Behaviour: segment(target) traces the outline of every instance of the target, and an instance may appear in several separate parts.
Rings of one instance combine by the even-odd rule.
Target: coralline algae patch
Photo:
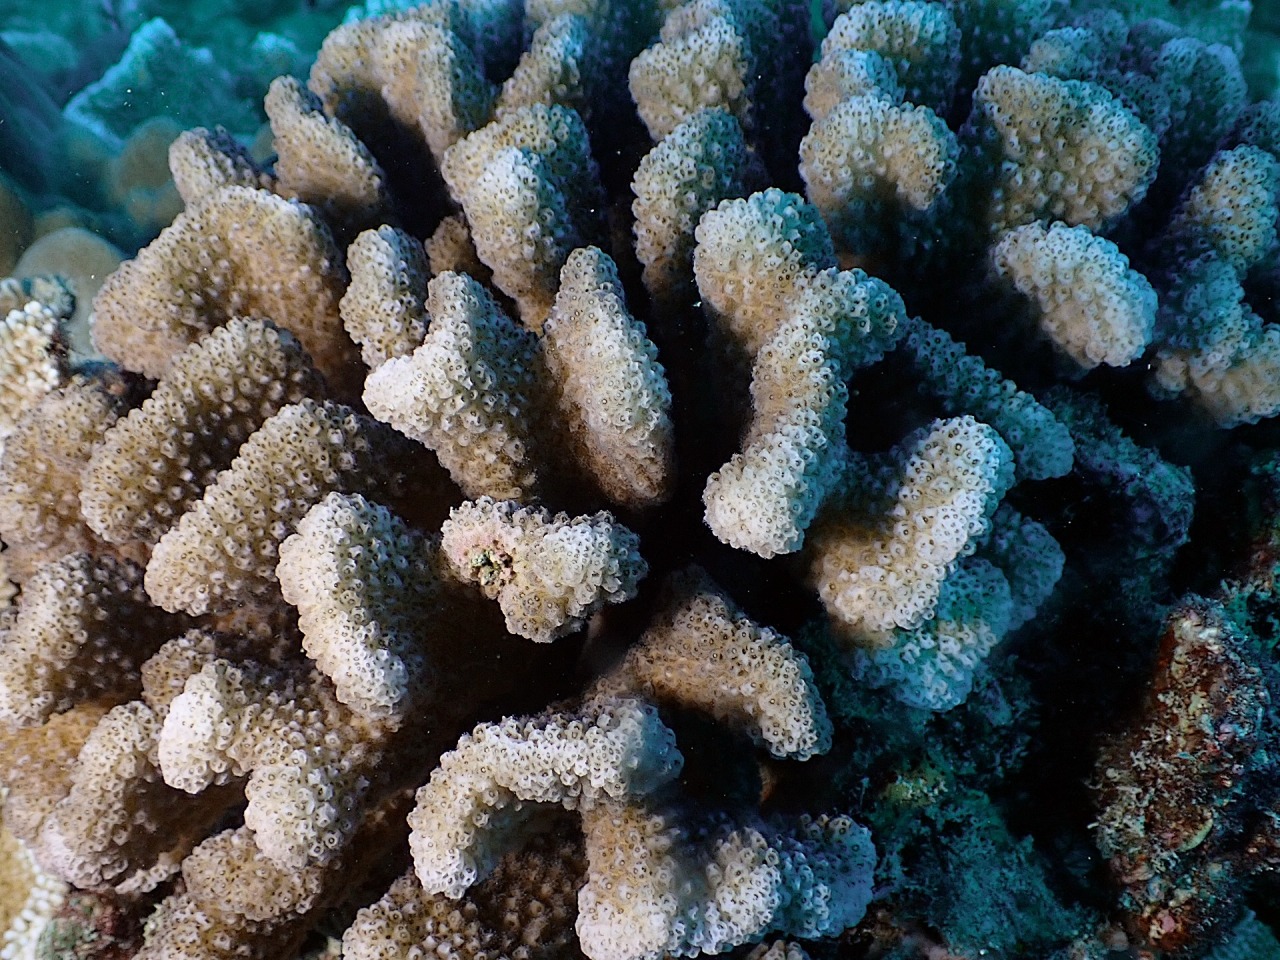
[[[349,20],[326,37],[305,81],[283,75],[265,91],[272,148],[255,152],[228,130],[196,127],[172,138],[167,164],[181,209],[92,299],[93,362],[67,349],[76,298],[55,278],[0,283],[0,536],[8,596],[0,621],[0,765],[14,902],[7,951],[33,957],[649,960],[722,954],[772,960],[812,958],[1234,956],[1267,941],[1268,875],[1280,862],[1274,656],[1275,414],[1280,411],[1277,208],[1280,107],[1246,101],[1238,4],[1125,7],[975,0],[837,3],[814,34],[809,3],[781,0],[646,3],[445,0]]]

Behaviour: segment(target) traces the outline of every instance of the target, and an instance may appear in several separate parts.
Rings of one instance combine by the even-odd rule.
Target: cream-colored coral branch
[[[907,317],[900,297],[886,284],[859,271],[826,271],[801,281],[783,321],[754,357],[751,384],[752,414],[741,451],[708,477],[703,491],[706,524],[721,541],[766,558],[799,550],[807,530],[846,465],[845,419],[848,395],[847,381],[856,369],[879,359],[900,337]]]
[[[0,460],[0,534],[9,548],[20,548],[27,563],[37,564],[57,559],[74,551],[99,551],[104,548],[81,510],[85,465],[124,409],[123,399],[101,380],[77,377],[42,399],[27,415],[9,437]],[[22,563],[13,563],[14,574],[26,574]]]
[[[295,78],[285,76],[273,80],[263,103],[271,125],[277,157],[274,170],[277,179],[275,190],[280,194],[312,205],[324,214],[326,221],[349,236],[360,229],[382,223],[392,216],[393,205],[386,177],[375,157],[344,123],[323,113],[320,100]]]
[[[348,384],[356,352],[342,327],[337,304],[346,278],[339,253],[328,227],[311,208],[258,189],[228,185],[205,195],[180,214],[157,238],[107,279],[94,299],[94,342],[99,350],[125,367],[155,378],[163,377],[182,350],[216,327],[238,316],[265,316],[296,335],[321,370],[336,384]]]
[[[69,792],[46,816],[32,848],[45,868],[84,889],[110,885],[123,892],[148,891],[177,872],[182,861],[225,808],[237,799],[236,791],[210,791],[195,800],[165,784],[156,761],[156,745],[161,720],[145,703],[134,701],[114,708],[100,720],[81,750],[73,770]]]
[[[417,794],[417,805],[410,817],[410,843],[418,878],[425,890],[457,898],[491,871],[500,858],[531,832],[532,804],[557,804],[569,809],[587,809],[608,799],[648,793],[674,779],[684,762],[671,731],[664,726],[653,708],[637,700],[604,698],[588,703],[578,714],[555,714],[529,719],[511,718],[495,724],[482,724],[462,738],[456,749],[444,755],[428,783]]]
[[[0,626],[0,720],[12,724],[35,725],[79,702],[100,697],[118,702],[139,692],[138,668],[166,639],[181,632],[186,622],[153,607],[143,591],[143,569],[136,564],[107,555],[74,553],[39,568],[26,583],[19,603]]]
[[[538,642],[546,642],[580,629],[587,619],[607,605],[632,599],[649,566],[639,553],[639,538],[606,512],[576,517],[523,507],[517,502],[481,498],[455,508],[441,530],[441,553],[455,579],[475,585],[501,606],[510,632]]]
[[[366,723],[337,701],[327,680],[314,671],[295,665],[275,669],[253,661],[237,663],[219,658],[207,663],[187,680],[182,693],[172,700],[160,731],[157,752],[165,782],[192,795],[247,776],[244,821],[264,855],[283,869],[330,862],[341,854],[361,822],[372,769],[383,757],[381,752],[389,727]]]
[[[343,956],[349,960],[399,960],[424,943],[447,942],[458,960],[491,960],[518,955],[533,960],[553,960],[574,954],[576,937],[573,928],[577,915],[577,895],[586,871],[580,839],[567,830],[532,838],[523,848],[506,852],[489,876],[466,892],[461,902],[439,894],[426,894],[412,869],[397,879],[379,901],[361,910],[343,936]]]
[[[441,170],[453,196],[463,206],[480,259],[493,271],[494,284],[517,303],[522,321],[531,330],[540,330],[552,303],[560,270],[573,249],[596,240],[601,232],[601,212],[604,208],[596,165],[591,155],[587,131],[579,115],[567,107],[536,104],[502,113],[494,121],[453,145],[445,154]]]
[[[308,512],[293,535],[282,543],[277,571],[284,599],[298,608],[304,651],[335,684],[337,698],[368,719],[401,718],[410,707],[421,707],[432,673],[425,647],[425,636],[440,598],[434,566],[435,544],[386,509],[359,496],[331,493]]]
[[[896,628],[911,629],[932,617],[942,585],[960,559],[973,553],[990,526],[991,517],[1014,480],[1011,451],[994,429],[968,416],[936,423],[913,434],[890,455],[874,465],[855,461],[844,483],[856,499],[875,506],[858,508],[835,504],[809,546],[809,578],[833,618],[848,632],[876,634]]]
[[[692,293],[692,259],[695,242],[694,231],[702,215],[725,199],[743,195],[749,179],[757,177],[739,122],[723,108],[708,108],[690,116],[653,147],[637,167],[632,183],[636,258],[644,265],[643,283],[653,296],[670,300]]]
[[[870,900],[875,853],[868,830],[845,818],[802,818],[792,823],[768,824],[698,823],[698,816],[676,808],[655,807],[638,800],[605,802],[583,812],[589,869],[587,883],[579,895],[578,935],[584,951],[595,960],[660,960],[665,956],[716,954],[774,932],[803,937],[833,936],[860,921]]]
[[[66,373],[60,353],[59,324],[66,317],[53,306],[32,299],[21,307],[11,310],[0,323],[0,445],[14,431],[22,416],[65,379]]]
[[[255,598],[271,597],[277,588],[276,566],[279,546],[311,507],[331,491],[354,491],[380,485],[389,492],[402,494],[412,483],[436,475],[429,461],[415,463],[416,477],[407,475],[410,445],[384,425],[341,404],[305,401],[282,408],[246,441],[231,464],[156,545],[147,567],[146,587],[153,601],[168,610],[184,610],[195,615],[211,611],[226,611]]]
[[[360,347],[365,365],[373,370],[392,357],[407,356],[423,342],[429,319],[426,306],[428,274],[427,256],[422,243],[403,231],[384,225],[360,233],[348,248],[347,261],[351,281],[339,304],[344,325],[349,335]]]
[[[443,465],[467,496],[521,497],[535,493],[545,468],[539,455],[538,422],[545,401],[539,381],[541,366],[535,337],[508,318],[480,284],[464,274],[448,273],[433,278],[429,285],[428,310],[432,320],[425,340],[411,355],[392,358],[377,368],[367,379],[363,398],[373,416],[435,451]]]
[[[542,340],[548,374],[555,385],[557,406],[576,462],[611,502],[633,508],[657,505],[670,496],[674,480],[674,437],[670,415],[671,397],[664,370],[643,323],[634,319],[628,310],[614,261],[596,247],[574,250],[561,272],[560,284]]]

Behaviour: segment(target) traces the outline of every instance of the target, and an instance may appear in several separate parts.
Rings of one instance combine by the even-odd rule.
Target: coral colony
[[[463,960],[921,958],[1279,957],[1280,899],[1280,429],[1280,105],[1249,102],[1239,59],[1248,4],[872,0],[816,11],[800,0],[440,0],[349,20],[327,36],[306,81],[280,76],[265,95],[274,155],[264,161],[224,129],[188,129],[168,152],[183,211],[102,285],[92,303],[93,361],[66,352],[73,298],[55,277],[0,283],[0,560],[0,756],[3,958]]]

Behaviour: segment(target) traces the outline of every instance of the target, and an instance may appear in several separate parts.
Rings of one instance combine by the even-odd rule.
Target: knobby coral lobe
[[[16,599],[0,616],[0,783],[32,895],[65,881],[146,922],[138,958],[284,960],[320,928],[349,956],[646,960],[737,952],[754,957],[1101,956],[1113,946],[1185,957],[1246,926],[1252,879],[1278,865],[1270,573],[1255,570],[1208,601],[1177,596],[1214,587],[1273,511],[1265,452],[1275,446],[1280,108],[1246,104],[1240,64],[1213,3],[1108,11],[1093,3],[840,0],[818,26],[800,0],[439,0],[345,23],[326,39],[308,79],[278,78],[266,96],[276,159],[261,165],[225,130],[191,130],[169,152],[184,212],[104,284],[94,302],[95,341],[110,363],[75,365],[63,343],[71,304],[54,284],[3,284],[0,536]]]

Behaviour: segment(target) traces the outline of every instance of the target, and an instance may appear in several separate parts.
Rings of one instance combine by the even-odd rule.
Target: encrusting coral
[[[307,80],[279,77],[266,93],[273,157],[214,127],[182,133],[167,153],[183,212],[103,284],[93,301],[94,361],[67,351],[74,300],[53,280],[0,281],[0,562],[0,770],[16,928],[75,893],[27,956],[63,956],[91,938],[141,960],[279,960],[337,954],[357,960],[653,960],[723,954],[759,959],[1104,957],[1110,949],[1176,960],[1266,941],[1244,916],[1271,917],[1280,846],[1275,699],[1276,414],[1280,409],[1280,106],[1246,103],[1234,0],[1106,6],[1084,0],[836,0],[437,0],[350,19],[327,38]]]
[[[1275,826],[1269,814],[1257,821],[1253,784],[1274,778],[1274,760],[1266,748],[1272,736],[1269,686],[1261,670],[1253,664],[1248,640],[1218,604],[1193,598],[1170,615],[1158,655],[1157,670],[1142,717],[1101,752],[1094,781],[1102,814],[1097,825],[1099,846],[1123,892],[1125,918],[1143,940],[1166,950],[1178,950],[1218,929],[1230,915],[1239,871],[1278,868]]]

